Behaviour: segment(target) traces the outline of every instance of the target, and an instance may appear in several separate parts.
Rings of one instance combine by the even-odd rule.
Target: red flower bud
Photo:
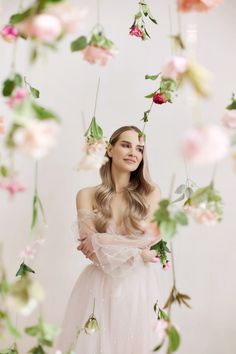
[[[143,35],[143,31],[138,27],[139,26],[133,25],[130,30],[129,34],[132,35],[136,36],[137,37],[141,37],[142,39]]]
[[[166,97],[163,93],[158,93],[154,95],[153,98],[153,102],[156,104],[162,104],[167,102],[168,101]]]

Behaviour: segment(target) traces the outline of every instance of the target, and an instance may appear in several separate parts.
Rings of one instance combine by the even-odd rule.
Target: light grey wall
[[[69,38],[60,44],[60,52],[49,54],[47,62],[39,61],[35,67],[29,70],[26,64],[27,55],[25,42],[21,41],[18,50],[18,70],[28,73],[28,80],[41,91],[41,103],[58,112],[63,119],[63,130],[58,147],[39,163],[39,190],[48,219],[47,241],[33,265],[47,293],[47,299],[43,306],[43,312],[49,322],[60,323],[69,294],[76,279],[87,263],[81,254],[77,253],[71,226],[75,219],[75,197],[77,190],[85,186],[98,184],[99,180],[98,173],[86,172],[76,173],[73,169],[81,156],[83,126],[80,113],[85,112],[87,125],[92,117],[97,80],[101,78],[97,117],[108,138],[115,128],[128,123],[141,126],[140,118],[150,102],[142,97],[152,91],[155,84],[144,80],[145,74],[157,73],[170,53],[168,5],[171,1],[148,1],[158,21],[158,27],[148,23],[152,39],[143,43],[127,34],[137,7],[137,1],[115,1],[101,0],[101,19],[107,34],[119,47],[119,55],[104,68],[91,66],[82,60],[80,54],[70,54],[69,49]],[[223,194],[225,205],[225,219],[217,226],[208,228],[191,223],[189,227],[180,231],[174,241],[174,249],[178,288],[192,297],[192,311],[185,308],[174,308],[173,317],[182,334],[182,343],[178,354],[232,354],[236,353],[235,328],[235,295],[236,287],[234,270],[236,241],[235,210],[235,176],[230,158],[226,159],[217,167],[216,186]],[[235,28],[236,8],[235,0],[226,0],[223,5],[207,14],[189,14],[181,16],[183,35],[192,23],[198,27],[197,60],[213,72],[212,96],[200,105],[201,116],[209,122],[219,122],[225,106],[235,88],[236,78],[235,68],[236,40]],[[188,91],[183,90],[172,105],[154,107],[146,131],[148,139],[148,152],[151,172],[154,180],[160,185],[163,196],[167,195],[172,173],[176,172],[176,186],[185,180],[184,164],[178,154],[178,143],[184,130],[193,123],[192,111]],[[17,155],[16,166],[20,173],[20,179],[29,186],[28,192],[17,196],[13,202],[1,191],[0,200],[0,223],[1,237],[4,241],[4,257],[9,275],[12,279],[19,264],[19,252],[29,240],[29,229],[33,188],[34,163],[24,157]],[[0,76],[3,81],[9,71],[12,46],[0,41]],[[208,184],[213,171],[211,166],[203,169],[189,167],[190,176],[200,185]],[[95,1],[73,1],[88,9],[89,15],[83,27],[86,34],[96,21]],[[171,286],[171,273],[159,272],[163,302]],[[16,8],[17,1],[6,1],[2,0],[1,25]],[[175,28],[174,9],[172,5],[172,13]],[[7,115],[6,108],[0,108]]]

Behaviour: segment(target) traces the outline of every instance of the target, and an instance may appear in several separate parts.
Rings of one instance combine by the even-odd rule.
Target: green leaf
[[[11,95],[15,87],[15,81],[13,80],[8,79],[4,81],[3,86],[2,93],[4,97],[12,96]]]
[[[168,315],[163,311],[164,310],[159,309],[159,318],[161,319],[165,319],[163,320],[168,321],[169,319]]]
[[[48,110],[34,102],[32,102],[32,107],[37,118],[37,119],[42,120],[53,119],[58,122],[59,122],[59,119],[57,115],[53,112]]]
[[[87,40],[88,39],[84,36],[82,36],[78,38],[71,43],[71,51],[73,52],[83,50],[88,45]]]
[[[38,197],[36,193],[33,198],[33,210],[32,214],[31,229],[32,230],[34,229],[37,223],[38,217]]]
[[[135,14],[135,20],[137,20],[141,18],[142,16],[142,14],[139,10],[139,12]]]
[[[30,85],[30,90],[34,98],[39,98],[40,96],[40,91],[37,89],[31,86]]]
[[[40,345],[36,347],[33,347],[30,351],[29,349],[28,353],[33,354],[47,354],[44,350],[42,346]]]
[[[10,19],[9,23],[12,25],[18,24],[19,23],[26,19],[26,18],[32,16],[30,15],[34,12],[34,8],[32,7],[31,7],[25,11],[24,12],[15,14],[10,17]]]
[[[9,317],[7,316],[5,320],[6,326],[11,336],[18,339],[19,337],[20,339],[21,335],[20,333],[17,329],[12,323]]]
[[[25,329],[25,333],[26,333],[31,336],[37,336],[38,334],[39,332],[40,334],[40,330],[38,325],[34,325],[36,326],[26,327]]]
[[[23,262],[22,262],[16,274],[16,276],[26,276],[28,272],[29,273],[35,273],[35,271],[28,266]]]
[[[158,92],[156,91],[154,92],[149,94],[143,97],[147,98],[151,98]]]
[[[161,349],[164,344],[165,341],[164,340],[152,350],[154,351],[154,352],[159,350],[160,349]]]
[[[15,85],[18,86],[22,86],[23,82],[23,79],[21,75],[17,73],[16,72],[14,79]]]
[[[177,194],[181,194],[185,191],[186,187],[186,185],[184,184],[180,184],[182,185],[178,186],[175,192]]]
[[[4,165],[3,164],[0,168],[0,172],[3,177],[7,177],[8,175],[8,168]]]
[[[168,328],[169,345],[169,348],[170,352],[174,352],[179,348],[180,342],[180,336],[175,327],[172,324],[172,326]]]
[[[187,187],[185,191],[185,194],[187,198],[190,198],[193,193],[193,189],[189,187]]]
[[[188,219],[185,213],[181,211],[177,211],[174,216],[176,221],[180,224],[183,225],[187,225],[188,223]]]
[[[168,241],[172,238],[173,238],[176,233],[176,221],[172,219],[170,219],[166,221],[165,220],[160,223],[160,231],[162,238],[164,241]]]
[[[185,198],[185,194],[182,194],[182,195],[173,201],[172,200],[172,204],[173,204],[182,200]]]
[[[233,95],[232,93],[231,104],[226,107],[227,110],[232,110],[236,109],[236,101],[234,93]]]
[[[149,74],[145,75],[145,79],[156,80],[160,75],[160,73],[156,75],[147,75]]]
[[[160,207],[163,208],[167,208],[167,207],[170,203],[171,202],[167,199],[162,199],[159,203]]]

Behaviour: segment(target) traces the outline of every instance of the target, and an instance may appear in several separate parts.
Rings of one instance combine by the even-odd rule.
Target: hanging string
[[[97,0],[97,24],[100,24],[100,0]]]
[[[96,95],[95,101],[94,112],[94,117],[95,117],[97,105],[98,96],[100,84],[100,77],[99,77],[97,86]]]

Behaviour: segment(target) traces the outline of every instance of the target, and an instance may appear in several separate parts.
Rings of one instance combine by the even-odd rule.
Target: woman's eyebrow
[[[133,145],[132,144],[132,143],[128,141],[124,140],[120,141],[123,142]],[[137,145],[137,147],[145,148],[144,147],[144,145]]]

